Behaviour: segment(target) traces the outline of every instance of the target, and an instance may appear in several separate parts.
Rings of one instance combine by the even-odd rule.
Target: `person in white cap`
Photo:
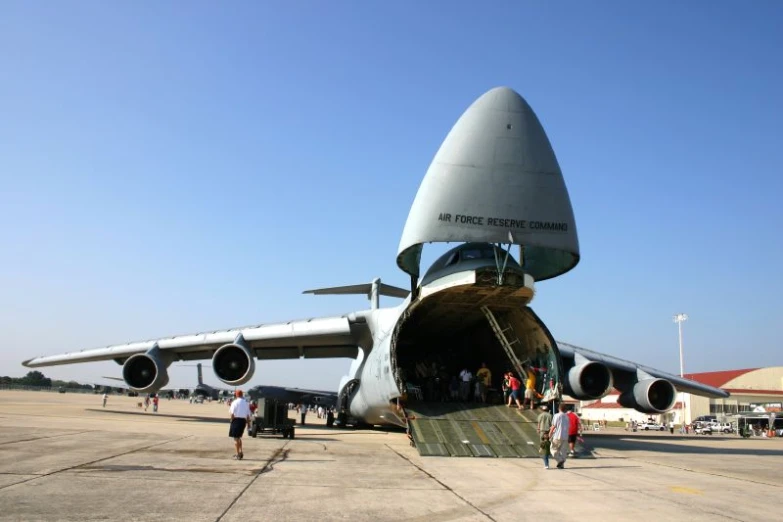
[[[552,422],[552,414],[548,410],[547,404],[540,407],[543,413],[540,413],[537,419],[537,430],[541,438],[545,434],[549,435],[549,430],[551,426]]]

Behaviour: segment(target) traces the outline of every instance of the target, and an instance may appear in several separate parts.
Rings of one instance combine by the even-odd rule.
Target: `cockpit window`
[[[468,243],[457,247],[446,253],[433,263],[425,275],[423,281],[427,279],[429,275],[448,267],[454,267],[461,262],[484,259],[500,261],[502,263],[506,258],[506,253],[504,249],[497,248],[492,245],[484,243]],[[508,258],[508,266],[519,266],[513,256]],[[497,258],[494,257],[497,252]]]
[[[478,259],[485,257],[482,253],[482,250],[476,249],[463,249],[460,253],[461,260],[465,260]]]
[[[459,251],[461,260],[465,260],[480,259],[488,258],[490,259],[494,258],[494,250],[491,248],[467,248]]]

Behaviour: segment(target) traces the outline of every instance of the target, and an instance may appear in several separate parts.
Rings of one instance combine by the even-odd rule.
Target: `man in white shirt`
[[[561,402],[558,413],[553,417],[551,426],[549,432],[551,443],[551,454],[556,460],[558,469],[564,469],[564,464],[566,460],[568,447],[567,441],[568,437],[570,424],[568,416],[566,413],[566,405]]]
[[[465,367],[459,374],[461,383],[460,393],[462,401],[468,401],[470,394],[470,387],[471,381],[473,377],[471,372]]]
[[[251,411],[248,403],[243,397],[243,392],[237,389],[235,393],[236,398],[231,404],[229,409],[231,418],[229,434],[234,440],[236,452],[234,459],[241,460],[243,456],[242,436],[246,427],[251,420]]]

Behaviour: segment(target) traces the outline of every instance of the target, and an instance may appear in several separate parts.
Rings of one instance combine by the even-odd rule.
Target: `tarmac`
[[[779,518],[776,500],[783,491],[783,439],[625,432],[622,428],[584,434],[596,457],[568,459],[565,470],[545,470],[540,459],[421,457],[401,430],[331,430],[310,413],[305,427],[298,427],[295,440],[268,437],[244,438],[244,461],[232,461],[233,445],[228,435],[227,406],[214,403],[196,404],[178,400],[162,400],[158,414],[138,408],[139,399],[112,395],[103,409],[100,395],[0,391],[0,520],[203,521],[294,520],[298,522],[342,520],[501,521],[538,520],[767,520]]]

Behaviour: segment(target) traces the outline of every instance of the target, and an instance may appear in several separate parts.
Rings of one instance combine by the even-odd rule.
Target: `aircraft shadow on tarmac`
[[[229,420],[228,418],[223,419],[214,417],[196,416],[175,414],[155,413],[140,411],[129,411],[87,408],[85,411],[112,414],[174,419],[182,421],[189,421],[210,423],[225,424],[228,426]],[[351,429],[346,430],[339,428],[328,428],[318,425],[303,425],[295,424],[297,437],[303,436],[302,431],[307,431],[313,429],[333,429],[338,432],[341,436],[346,435],[368,433],[368,431],[391,432],[397,432],[401,429],[386,429],[351,431]],[[324,437],[312,437],[305,434],[304,437],[309,441],[334,441],[338,439]],[[261,434],[261,438],[267,438],[272,436]]]
[[[756,447],[753,440],[743,441],[755,446],[746,448],[737,448],[685,445],[662,441],[669,440],[673,442],[713,442],[718,443],[733,440],[742,440],[738,437],[702,437],[674,436],[667,438],[660,436],[654,436],[613,434],[589,438],[590,446],[597,450],[603,449],[622,450],[640,450],[660,453],[685,454],[724,455],[759,456],[783,456],[783,449],[769,449]]]
[[[166,418],[177,419],[186,421],[205,422],[225,424],[228,424],[229,420],[228,418],[223,419],[214,417],[195,416],[159,413],[153,413],[141,411],[128,411],[104,409],[89,409],[89,408],[84,411],[112,414],[115,414],[137,416],[143,416],[155,418]]]
[[[574,466],[569,457],[566,464],[566,469],[577,470],[599,469],[603,470],[608,469],[630,469],[641,468],[644,466],[637,465],[615,466]]]

